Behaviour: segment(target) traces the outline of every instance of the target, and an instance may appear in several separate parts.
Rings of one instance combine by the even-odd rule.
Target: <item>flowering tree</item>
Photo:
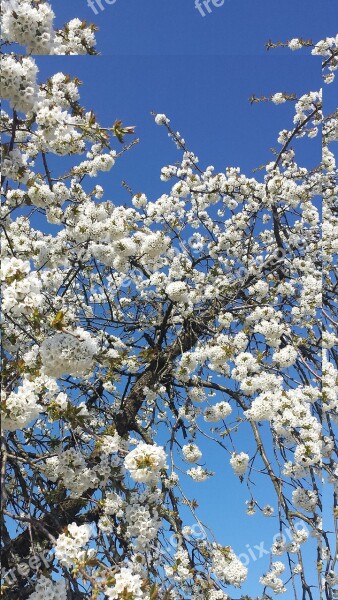
[[[241,588],[248,570],[230,546],[223,546],[199,518],[194,501],[187,497],[185,472],[197,485],[213,475],[200,449],[202,439],[216,445],[248,491],[247,513],[277,514],[281,535],[272,545],[270,571],[259,574],[263,600],[284,592],[290,597],[333,599],[338,577],[334,573],[335,496],[337,476],[335,434],[337,399],[336,275],[334,258],[338,236],[336,166],[330,145],[337,137],[337,113],[322,115],[321,92],[310,92],[297,99],[280,92],[267,99],[277,104],[287,101],[295,102],[295,121],[278,135],[279,150],[261,178],[247,177],[233,166],[218,174],[211,167],[203,168],[164,114],[153,115],[177,145],[180,163],[163,167],[161,177],[171,188],[155,201],[142,194],[133,195],[129,205],[114,204],[100,185],[93,185],[90,179],[113,168],[115,162],[134,145],[123,142],[135,130],[118,121],[106,128],[80,105],[78,82],[59,72],[44,83],[38,83],[35,59],[7,53],[3,58],[2,94],[11,108],[2,112],[3,151],[2,166],[2,256],[3,370],[2,397],[3,599],[226,600],[231,586]],[[28,53],[93,53],[93,29],[75,22],[53,33],[51,8],[46,3],[23,0],[4,3],[3,28],[6,42],[26,44]],[[307,46],[323,57],[324,81],[332,84],[337,66],[338,38],[328,38],[315,45],[309,40],[292,40],[287,44],[292,50]],[[293,141],[303,138],[318,138],[322,128],[323,160],[308,170],[297,163]],[[323,480],[331,490],[331,518],[321,526]],[[318,197],[323,197],[325,221],[321,245]],[[243,435],[252,436],[254,451],[249,456],[243,447]],[[194,528],[184,522],[187,507],[195,520]],[[322,275],[325,303],[322,321]],[[85,32],[81,44],[74,32]],[[312,561],[303,557],[309,545]],[[289,539],[282,535],[287,526]]]

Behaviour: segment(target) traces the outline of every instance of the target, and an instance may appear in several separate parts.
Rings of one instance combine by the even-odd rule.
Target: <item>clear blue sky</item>
[[[87,4],[87,0],[50,0],[58,16],[59,23],[76,16],[97,23],[101,29],[98,38],[100,51],[105,54],[122,55],[137,54],[172,54],[176,55],[217,54],[245,55],[262,54],[264,44],[268,38],[282,39],[300,36],[318,38],[325,35],[335,35],[338,10],[336,0],[282,0],[225,0],[224,5],[218,8],[214,7],[212,13],[202,17],[195,7],[194,0],[118,0],[111,6],[101,3],[107,7],[96,16]]]
[[[199,157],[202,165],[214,164],[220,170],[228,166],[238,166],[249,175],[256,166],[273,159],[269,148],[277,146],[276,138],[280,129],[292,127],[292,105],[275,106],[270,104],[250,105],[248,99],[253,93],[267,95],[279,91],[302,93],[320,88],[320,60],[286,50],[265,52],[264,44],[269,38],[286,40],[298,36],[319,38],[335,34],[334,23],[338,13],[333,1],[322,0],[320,7],[315,1],[274,0],[246,1],[228,0],[203,18],[194,7],[194,0],[118,0],[96,16],[87,5],[87,0],[74,0],[67,2],[51,0],[60,24],[66,20],[76,16],[99,24],[98,49],[104,54],[99,57],[39,57],[38,62],[41,80],[60,70],[83,80],[81,95],[85,107],[94,110],[102,124],[111,125],[116,118],[121,118],[126,125],[136,125],[141,144],[121,159],[110,173],[99,177],[106,190],[105,198],[122,203],[128,201],[128,195],[120,186],[121,179],[125,179],[135,192],[146,192],[152,200],[167,190],[158,178],[161,166],[178,159],[179,155],[163,129],[154,124],[150,111],[165,112],[171,119],[173,127],[183,134],[189,146]],[[244,517],[246,494],[245,488],[231,472],[226,455],[210,447],[203,448],[208,455],[208,468],[217,471],[217,475],[205,483],[188,486],[190,497],[195,497],[200,505],[199,516],[213,528],[222,543],[232,545],[237,552],[247,552],[247,545],[258,545],[263,541],[268,549],[278,528],[275,519]],[[256,577],[268,566],[266,558],[250,563],[251,574],[243,591],[252,595],[262,593]],[[303,144],[302,157],[305,165],[313,165],[320,161],[320,144],[317,140]],[[239,440],[239,450],[251,450],[244,434]]]

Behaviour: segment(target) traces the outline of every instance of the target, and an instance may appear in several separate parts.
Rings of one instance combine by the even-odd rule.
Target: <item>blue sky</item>
[[[321,86],[320,61],[302,53],[293,53],[287,50],[266,51],[263,46],[268,39],[284,40],[300,36],[317,40],[327,35],[334,35],[334,17],[337,10],[332,1],[322,0],[320,10],[317,2],[286,0],[279,2],[272,0],[248,1],[228,0],[203,18],[194,7],[194,0],[120,0],[95,16],[84,0],[65,2],[50,0],[56,12],[58,25],[75,16],[94,22],[101,28],[97,36],[101,57],[39,57],[40,80],[60,70],[82,80],[81,99],[86,108],[94,110],[102,124],[109,126],[118,117],[127,125],[136,125],[140,144],[120,159],[112,171],[101,176],[97,182],[103,184],[106,190],[105,199],[110,199],[115,203],[128,201],[129,195],[120,187],[121,180],[126,180],[134,192],[145,192],[152,200],[167,190],[159,178],[160,167],[179,159],[179,154],[164,130],[155,125],[149,111],[163,112],[168,115],[174,128],[183,134],[189,146],[199,156],[202,167],[212,164],[221,171],[227,166],[239,166],[249,176],[255,167],[272,160],[271,147],[278,147],[276,140],[279,130],[292,127],[292,103],[279,106],[265,103],[251,106],[247,100],[252,94],[265,95],[279,91],[295,92],[299,95]],[[227,456],[208,446],[202,449],[208,454],[208,468],[218,473],[206,483],[188,486],[189,496],[197,499],[200,505],[199,515],[214,531],[222,543],[232,545],[237,552],[246,552],[263,541],[268,549],[278,529],[276,518],[244,517],[247,492],[230,470]],[[251,574],[243,591],[253,595],[261,593],[262,587],[255,582],[269,563],[264,558],[250,562]],[[300,143],[302,164],[312,166],[320,161],[320,142],[314,140]],[[239,443],[239,450],[251,450],[247,438],[243,435]],[[264,496],[265,488],[260,482],[259,494]]]
[[[99,10],[96,16],[87,4],[87,0],[72,0],[68,2],[61,0],[50,0],[58,16],[59,23],[76,16],[96,23],[101,28],[98,36],[99,48],[102,53],[115,55],[142,54],[206,55],[214,54],[249,55],[264,54],[264,43],[269,39],[286,39],[300,36],[318,38],[327,35],[334,35],[338,15],[337,6],[334,0],[323,0],[319,3],[314,0],[249,0],[225,0],[224,5],[218,8],[213,7],[212,13],[202,17],[195,7],[195,0],[116,0],[115,4],[109,6],[102,0],[104,11]]]

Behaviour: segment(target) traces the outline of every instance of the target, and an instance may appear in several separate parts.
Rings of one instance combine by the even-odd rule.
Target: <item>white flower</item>
[[[336,344],[337,344],[338,339],[335,333],[327,331],[323,331],[322,336],[322,344],[323,348],[331,348]]]
[[[278,574],[280,574],[284,572],[285,570],[285,565],[280,561],[275,561],[277,562],[273,562],[272,565],[273,570]]]
[[[88,27],[81,19],[75,18],[67,23],[67,29],[66,34],[62,31],[56,33],[54,46],[51,53],[54,54],[86,54],[92,50],[95,45],[95,36],[93,28],[89,25]]]
[[[182,281],[176,281],[168,284],[166,288],[166,293],[172,301],[177,302],[188,302],[188,294],[189,290],[187,284]]]
[[[292,499],[293,503],[300,507],[309,512],[313,512],[317,505],[318,501],[318,497],[316,492],[311,490],[306,490],[302,488],[298,488],[292,492]]]
[[[13,108],[24,113],[29,113],[34,109],[37,99],[38,88],[36,80],[38,69],[33,59],[29,57],[22,57],[19,62],[14,56],[8,54],[1,57],[1,73],[0,92],[3,99],[8,99]]]
[[[59,561],[62,564],[69,567],[83,560],[87,557],[92,557],[95,552],[92,548],[86,552],[79,549],[85,546],[93,535],[93,529],[91,525],[85,524],[79,526],[73,522],[67,526],[68,533],[63,533],[58,536],[55,547],[55,556]]]
[[[275,93],[271,98],[272,102],[277,105],[282,103],[286,102],[286,100],[283,94],[284,93]]]
[[[134,196],[133,195],[132,201],[133,205],[137,208],[142,208],[146,206],[148,201],[147,202],[147,198],[145,194],[138,194]]]
[[[172,487],[176,486],[179,481],[179,479],[178,475],[174,472],[172,472],[167,479],[164,480],[165,486],[169,489],[174,488]]]
[[[161,525],[161,521],[158,512],[154,506],[150,511],[148,507],[133,503],[125,507],[124,514],[125,519],[128,525],[126,531],[127,537],[134,540],[133,543],[135,550],[143,551],[144,552],[156,538],[159,529]]]
[[[40,3],[35,6],[28,0],[4,0],[2,4],[2,34],[3,38],[10,42],[16,42],[27,47],[28,53],[33,54],[49,54],[53,45],[54,37],[53,26],[54,14],[50,5],[46,3]]]
[[[246,471],[249,460],[249,455],[243,452],[239,453],[233,453],[233,454],[230,460],[230,463],[236,475],[242,476],[245,472]]]
[[[301,544],[305,542],[308,538],[309,537],[309,533],[307,529],[303,528],[299,529],[297,527],[297,530],[295,534],[294,533],[293,538],[297,543]]]
[[[230,600],[230,598],[226,593],[221,590],[212,590],[208,592],[207,600]]]
[[[276,539],[271,547],[271,553],[274,555],[282,555],[286,550],[286,543],[281,536],[280,538]]]
[[[82,375],[89,371],[93,366],[93,358],[99,349],[96,342],[89,333],[82,329],[78,328],[71,333],[58,333],[51,337],[44,340],[40,347],[40,354],[45,373],[50,376],[57,378],[67,374],[75,376]]]
[[[122,440],[120,436],[115,432],[114,435],[102,435],[100,438],[99,448],[102,453],[105,453],[110,454],[118,452],[119,449],[122,444]]]
[[[338,574],[331,570],[326,576],[325,574],[325,579],[329,586],[332,587],[336,586],[338,583]]]
[[[133,570],[129,567],[123,567],[118,573],[113,575],[114,582],[112,587],[106,588],[105,591],[106,596],[113,600],[117,600],[121,598],[131,598],[134,600],[144,600],[144,595],[142,589],[142,579],[138,573],[133,573]]]
[[[183,446],[182,450],[185,460],[192,463],[198,462],[202,456],[202,452],[200,450],[196,445],[191,443],[187,445]]]
[[[125,458],[124,463],[127,470],[128,470],[135,481],[145,483],[153,483],[160,478],[160,473],[163,468],[165,468],[166,456],[164,449],[156,445],[149,445],[141,441],[135,449],[129,452]]]
[[[140,250],[141,254],[145,254],[151,258],[154,258],[159,256],[165,251],[169,244],[170,240],[169,238],[165,236],[160,232],[151,234],[144,237],[142,241]]]
[[[29,261],[23,261],[19,259],[7,257],[3,259],[0,271],[0,277],[4,284],[2,287],[2,309],[4,313],[11,313],[11,316],[28,315],[36,309],[40,309],[44,304],[44,299],[41,293],[42,283],[37,272],[31,272]]]
[[[292,50],[296,50],[302,48],[302,45],[299,39],[297,38],[292,38],[288,43],[288,47]]]
[[[170,120],[167,118],[165,114],[157,114],[155,117],[155,123],[158,125],[169,124]]]
[[[206,408],[204,412],[204,420],[207,422],[217,422],[225,418],[231,414],[232,409],[229,403],[224,401],[211,406]]]
[[[274,508],[269,505],[265,505],[267,506],[263,507],[262,511],[265,516],[272,516],[274,512]]]
[[[276,576],[276,572],[273,568],[273,570],[269,572],[259,580],[262,585],[271,588],[275,594],[278,594],[283,593],[287,591],[281,579],[277,577]]]
[[[137,245],[135,241],[131,238],[123,238],[119,240],[114,244],[114,249],[116,253],[123,257],[127,257],[135,255],[137,252]]]
[[[22,383],[17,390],[12,392],[6,397],[5,391],[1,392],[2,415],[1,420],[1,426],[3,430],[14,431],[17,429],[21,429],[27,425],[33,420],[36,419],[43,408],[39,402],[39,400],[34,383],[28,380],[24,379]]]
[[[212,567],[216,577],[225,582],[236,587],[240,587],[244,580],[246,579],[248,570],[242,563],[230,547],[223,548],[217,544],[213,544],[214,548],[212,557],[213,559]]]
[[[187,473],[194,481],[198,482],[202,482],[209,478],[209,477],[213,475],[213,473],[211,473],[199,466],[197,467],[191,468],[191,469],[187,471]]]
[[[124,503],[121,497],[114,492],[107,492],[104,502],[104,512],[108,515],[112,515],[123,516],[123,510]]]
[[[278,351],[274,352],[273,357],[273,361],[278,364],[278,366],[282,368],[286,368],[293,365],[297,358],[297,350],[290,345],[288,345]]]

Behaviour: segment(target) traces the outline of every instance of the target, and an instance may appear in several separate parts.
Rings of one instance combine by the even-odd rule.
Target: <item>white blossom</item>
[[[239,452],[241,453],[233,453],[233,454],[230,460],[230,463],[236,475],[242,476],[245,472],[247,468],[249,460],[249,455],[243,452]]]
[[[135,481],[143,483],[152,483],[160,478],[161,469],[165,468],[166,456],[163,448],[155,445],[149,445],[143,442],[140,442],[135,449],[129,452],[125,458],[124,463],[126,467]]]
[[[182,450],[185,460],[192,463],[198,462],[202,456],[202,452],[200,450],[197,445],[191,443],[184,446],[183,446]]]
[[[97,353],[98,349],[96,341],[92,338],[90,334],[84,330],[79,328],[70,333],[58,333],[44,340],[40,347],[40,354],[45,373],[53,377],[60,377],[66,374],[70,374],[74,376],[82,375],[91,369],[93,365],[93,356]]]
[[[55,556],[62,565],[69,567],[83,560],[87,557],[95,555],[95,550],[91,549],[85,550],[81,550],[88,542],[93,535],[93,531],[92,526],[86,524],[78,526],[75,522],[69,524],[67,528],[67,533],[63,533],[57,537],[55,548]]]

